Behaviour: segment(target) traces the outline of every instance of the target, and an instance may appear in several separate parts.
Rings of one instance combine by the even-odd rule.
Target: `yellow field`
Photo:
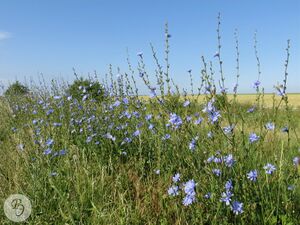
[[[237,97],[237,101],[242,104],[254,104],[257,97],[256,94],[238,94]],[[276,95],[270,94],[265,94],[263,98],[264,103],[266,107],[272,107],[273,105],[273,99],[275,96],[275,104],[278,104],[281,98],[281,97]],[[293,106],[293,108],[300,108],[300,93],[291,93],[293,94],[288,94],[288,99],[290,106]],[[202,100],[206,97],[204,95],[200,95],[198,99],[199,102],[204,101]],[[232,94],[228,94],[229,99],[233,99],[233,95]],[[150,97],[146,96],[142,96],[140,97],[147,100]],[[191,97],[193,96],[188,96],[189,99],[193,98]],[[283,105],[284,105],[284,103],[280,104]]]
[[[237,101],[242,104],[253,104],[255,101],[257,97],[256,94],[238,94],[237,97]],[[263,96],[263,100],[265,104],[265,106],[270,107],[274,106],[273,105],[273,99],[275,96],[275,104],[278,104],[281,98],[281,97],[276,95],[270,94],[266,94]],[[298,94],[288,94],[288,98],[289,104],[295,108],[300,108],[300,94],[296,93]],[[228,95],[229,99],[233,99],[233,95]],[[202,95],[199,99],[199,101],[201,101],[201,97],[203,99],[204,95],[203,98]],[[285,103],[281,103],[282,105]]]
[[[241,103],[251,103],[255,102],[256,96],[255,94],[241,94],[237,96],[237,100]],[[300,108],[300,94],[288,94],[288,98],[289,104],[295,108]],[[263,99],[266,106],[268,107],[272,107],[274,95],[272,94],[265,94]],[[275,95],[275,104],[279,102],[281,98],[280,96]],[[231,98],[234,96],[230,95],[230,99]]]

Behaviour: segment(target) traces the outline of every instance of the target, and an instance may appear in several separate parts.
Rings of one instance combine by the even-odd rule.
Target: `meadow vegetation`
[[[289,41],[286,53],[285,71],[282,85],[275,88],[276,95],[265,95],[260,85],[260,67],[258,53],[255,46],[255,53],[258,64],[258,78],[254,82],[255,95],[238,95],[239,65],[239,45],[236,37],[237,61],[237,82],[233,91],[226,89],[222,68],[220,26],[220,20],[218,26],[218,51],[214,58],[219,61],[220,82],[214,82],[217,78],[212,72],[211,63],[202,58],[201,78],[202,82],[196,87],[190,70],[191,88],[190,94],[182,90],[174,83],[169,72],[169,41],[171,37],[166,26],[165,41],[166,45],[164,66],[160,62],[152,45],[154,59],[157,65],[156,83],[151,83],[145,65],[143,53],[138,53],[138,69],[133,69],[128,59],[129,73],[118,72],[117,77],[110,71],[104,82],[100,84],[97,79],[76,79],[73,84],[66,87],[53,83],[51,87],[40,89],[43,85],[28,87],[29,92],[0,97],[0,198],[3,202],[10,194],[19,193],[28,196],[34,209],[26,224],[214,224],[300,224],[300,142],[299,138],[300,122],[300,110],[296,95],[289,95],[286,90],[287,86],[289,54]],[[150,92],[150,97],[140,97],[135,79],[141,79]],[[0,218],[1,224],[11,224],[1,209]]]

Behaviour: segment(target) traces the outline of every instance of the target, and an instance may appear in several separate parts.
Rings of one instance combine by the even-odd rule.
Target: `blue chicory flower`
[[[239,201],[234,201],[231,206],[231,210],[232,210],[234,214],[238,215],[242,213],[243,213],[243,203],[237,202]]]
[[[220,200],[221,202],[225,202],[226,205],[230,205],[231,199],[231,197],[234,195],[229,191],[225,191],[227,192],[223,192],[221,195],[221,199]]]
[[[296,166],[300,165],[300,157],[294,157],[293,160],[293,165]]]
[[[260,84],[261,84],[259,80],[258,80],[254,82],[253,87],[253,88],[258,89]]]
[[[188,100],[186,100],[183,104],[184,107],[186,107],[190,105],[190,101]]]
[[[230,154],[224,157],[225,166],[226,165],[228,167],[232,167],[234,165],[235,161],[232,154]]]
[[[179,193],[179,187],[175,185],[171,186],[168,190],[168,195],[173,196],[177,196]]]
[[[255,182],[257,180],[257,176],[258,176],[257,170],[252,170],[248,173],[247,174],[247,178],[251,181]]]
[[[219,177],[221,174],[221,170],[219,169],[214,169],[213,168],[212,173]]]
[[[266,129],[269,130],[274,130],[275,128],[275,124],[271,122],[268,122],[265,126]]]
[[[173,182],[176,183],[179,181],[180,181],[180,175],[181,174],[177,173],[172,177]]]
[[[226,191],[231,191],[229,190],[233,189],[233,187],[232,180],[230,179],[225,183],[225,187]]]
[[[49,148],[48,148],[44,151],[44,155],[48,155],[51,154],[52,150]]]
[[[196,199],[195,195],[186,195],[183,200],[182,202],[184,206],[187,206],[192,204]]]
[[[252,133],[249,135],[249,139],[250,143],[252,143],[256,142],[261,138],[259,136],[254,133]]]
[[[269,163],[268,163],[263,167],[265,170],[266,174],[272,174],[276,169],[277,168],[273,165]]]
[[[50,138],[46,140],[45,144],[48,146],[52,146],[54,144],[54,140]]]
[[[183,188],[185,193],[188,195],[193,195],[195,194],[195,190],[196,184],[194,180],[192,180],[194,179],[190,180],[183,184]]]

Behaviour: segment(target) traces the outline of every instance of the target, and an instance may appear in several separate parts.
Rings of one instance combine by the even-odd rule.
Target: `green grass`
[[[63,97],[63,103],[52,98],[46,99],[47,104],[38,104],[38,98],[21,98],[9,108],[7,102],[2,100],[0,110],[0,158],[0,198],[3,202],[10,194],[18,193],[25,194],[31,201],[33,209],[27,224],[299,224],[300,214],[299,166],[293,165],[293,158],[299,155],[300,109],[292,110],[288,107],[277,107],[279,102],[269,103],[270,96],[265,96],[265,104],[255,101],[256,97],[240,95],[241,103],[226,98],[208,95],[206,102],[193,99],[188,107],[183,107],[183,98],[166,96],[164,105],[159,104],[156,99],[142,99],[140,104],[135,97],[129,98],[129,105],[122,104],[110,111],[108,106],[114,103],[116,99],[106,99],[102,104],[88,100],[77,104]],[[196,183],[196,200],[190,206],[185,206],[181,203],[185,195],[181,188],[179,196],[169,196],[167,191],[172,184],[172,178],[177,171],[181,176],[180,187],[189,180],[194,179]],[[243,213],[236,215],[220,200],[225,184],[230,178],[233,183],[233,199],[243,203]],[[216,123],[212,124],[202,110],[207,101],[213,97],[217,99],[215,103],[222,115]],[[233,155],[235,162],[231,168],[222,163],[208,163],[207,159],[213,155],[217,157],[229,155]],[[171,112],[180,116],[184,123],[176,129],[166,128]],[[54,141],[51,155],[44,155],[45,141],[51,137]],[[245,174],[254,169],[258,171],[257,182],[250,181]],[[272,175],[265,174],[263,167],[268,163],[275,165],[276,169]],[[226,135],[221,127],[235,124],[232,134]],[[248,137],[253,132],[260,136],[259,141],[250,144]],[[1,224],[11,224],[1,209],[0,218]],[[198,137],[194,151],[189,150],[189,144],[194,137]],[[264,127],[267,122],[274,122],[276,130],[270,131]],[[203,120],[198,126],[193,123],[198,117],[194,114],[199,113]],[[66,149],[66,155],[53,157],[53,153]],[[222,173],[219,178],[211,172],[217,167]],[[248,108],[254,104],[258,106],[252,114],[247,112]],[[132,142],[123,144],[125,136],[132,138]],[[289,133],[283,133],[280,128],[289,126]],[[115,141],[105,137],[108,132],[115,137]],[[129,119],[123,115],[126,110],[132,114]],[[164,134],[171,134],[171,139],[163,140]],[[141,135],[136,137],[132,135],[139,128]],[[149,122],[144,119],[147,114],[153,115]],[[184,121],[187,116],[192,116],[192,122]],[[151,122],[155,127],[152,131],[147,128]],[[210,200],[204,197],[208,192],[212,193]],[[55,109],[52,114],[46,115],[48,109]],[[19,144],[24,144],[24,151],[18,148]],[[208,132],[214,133],[212,139],[207,136]],[[294,185],[294,190],[288,190],[288,185]],[[139,112],[140,117],[134,116],[133,111]],[[53,126],[54,122],[63,124],[58,127]],[[87,143],[88,137],[94,134],[92,140]],[[291,103],[294,95],[288,95]],[[32,120],[39,120],[35,125]],[[14,109],[17,103],[19,110]],[[127,123],[127,127],[119,128]],[[51,176],[54,171],[57,175]]]

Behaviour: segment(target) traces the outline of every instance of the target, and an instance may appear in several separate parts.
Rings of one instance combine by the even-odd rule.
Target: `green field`
[[[19,97],[13,100],[3,98],[0,110],[0,197],[3,201],[11,194],[24,194],[31,200],[32,212],[26,224],[275,224],[298,224],[300,218],[299,161],[299,132],[300,122],[299,95],[292,94],[279,105],[278,96],[273,108],[272,95],[261,96],[259,106],[255,95],[238,95],[236,103],[230,96],[224,99],[217,96],[208,95],[206,99],[190,99],[190,104],[181,96],[165,96],[163,105],[155,98],[138,97],[106,98],[101,103],[89,98],[77,101],[68,99],[64,96],[40,98],[37,94],[30,97]],[[0,211],[0,224],[11,224],[2,211]],[[248,109],[256,104],[254,111]]]

